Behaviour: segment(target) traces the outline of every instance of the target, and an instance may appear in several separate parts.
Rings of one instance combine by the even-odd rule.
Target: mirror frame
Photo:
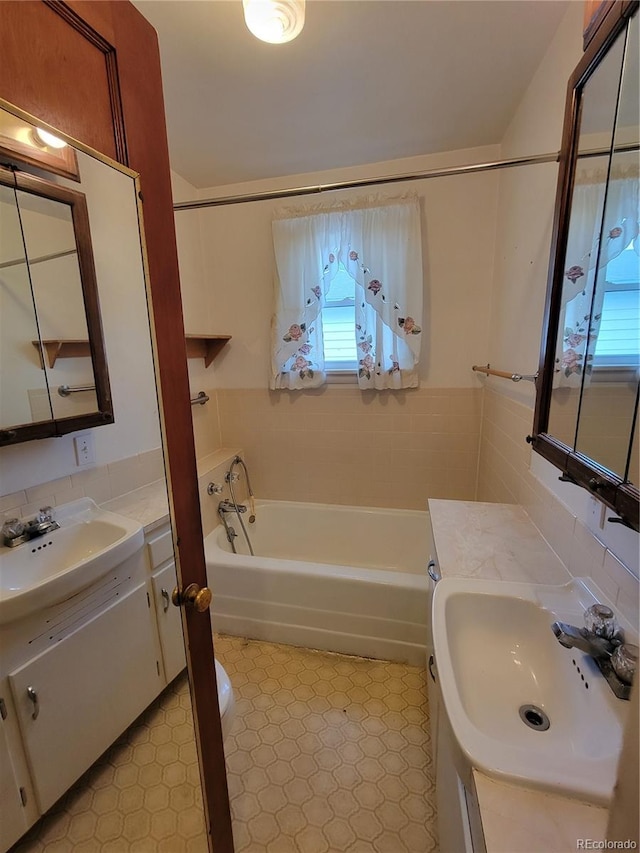
[[[3,185],[66,204],[70,207],[75,237],[95,387],[98,410],[90,413],[30,423],[0,427],[0,447],[33,440],[54,437],[115,422],[114,416],[100,312],[97,281],[92,248],[89,219],[85,195],[81,193],[16,169],[0,167],[0,181]],[[45,354],[41,345],[40,355],[45,365]],[[53,393],[52,387],[48,386],[49,394]]]
[[[596,69],[638,8],[640,0],[619,0],[610,7],[608,13],[569,80],[566,103],[552,236],[549,273],[542,334],[542,340],[534,417],[534,433],[529,439],[534,450],[563,472],[560,478],[585,488],[617,514],[624,524],[639,531],[639,492],[637,487],[551,435],[548,430],[564,274],[564,261],[568,236],[581,116],[581,96],[584,85]],[[635,431],[639,428],[637,406],[630,439],[630,447]]]

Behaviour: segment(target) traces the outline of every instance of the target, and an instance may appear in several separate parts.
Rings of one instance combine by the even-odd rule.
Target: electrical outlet
[[[93,434],[90,432],[79,434],[74,437],[74,444],[77,466],[80,467],[89,465],[95,463],[95,450]]]
[[[589,501],[588,516],[587,524],[590,529],[594,531],[599,530],[597,529],[603,530],[605,526],[607,509],[606,505],[592,496]]]

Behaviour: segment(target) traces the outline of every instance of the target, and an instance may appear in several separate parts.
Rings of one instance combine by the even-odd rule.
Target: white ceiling
[[[307,0],[306,21],[300,37],[285,45],[270,45],[257,40],[245,27],[241,0],[134,0],[136,6],[159,32],[170,152],[173,169],[199,188],[368,163],[500,142],[514,111],[557,28],[570,0]]]

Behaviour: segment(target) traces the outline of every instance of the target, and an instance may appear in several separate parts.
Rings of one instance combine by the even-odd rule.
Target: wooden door
[[[204,588],[206,580],[179,280],[159,54],[155,31],[128,0],[5,0],[0,3],[0,97],[74,138],[140,173],[151,290],[156,357],[158,362],[164,444],[167,457],[171,515],[176,539],[178,583],[184,587],[193,582]],[[209,615],[188,611],[183,614],[194,718],[209,839],[216,853],[233,849]]]

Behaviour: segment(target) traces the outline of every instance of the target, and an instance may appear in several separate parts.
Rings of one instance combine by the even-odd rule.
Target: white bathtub
[[[248,512],[243,516],[256,556],[249,555],[239,523],[233,513],[227,517],[239,536],[234,541],[240,554],[233,554],[221,524],[204,540],[209,583],[213,593],[212,618],[214,630],[230,634],[424,666],[428,612],[428,584],[426,565],[429,558],[428,512],[368,508],[265,500],[256,502],[256,523],[248,524]]]

